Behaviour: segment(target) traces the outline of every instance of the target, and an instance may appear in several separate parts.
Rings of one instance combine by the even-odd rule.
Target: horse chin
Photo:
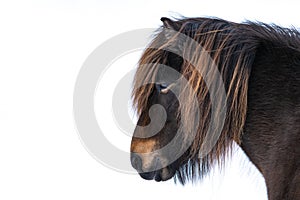
[[[158,182],[162,181],[166,181],[170,179],[175,175],[175,171],[170,168],[166,167],[156,171],[143,173],[139,173],[142,178],[148,180],[154,180]]]

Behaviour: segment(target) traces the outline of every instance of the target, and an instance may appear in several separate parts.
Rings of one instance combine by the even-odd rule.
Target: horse
[[[250,160],[263,176],[265,181],[269,200],[300,200],[300,46],[300,32],[295,28],[286,28],[273,24],[249,21],[238,23],[211,17],[170,19],[163,17],[161,26],[154,35],[149,45],[142,54],[134,77],[132,97],[134,106],[138,115],[138,121],[132,137],[130,152],[131,163],[141,177],[147,180],[166,181],[172,178],[177,182],[184,184],[188,181],[195,181],[200,180],[211,171],[212,167],[216,165],[223,166],[232,153],[232,147],[234,143],[238,144]]]

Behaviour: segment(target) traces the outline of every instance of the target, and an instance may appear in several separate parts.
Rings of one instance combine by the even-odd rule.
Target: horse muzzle
[[[164,181],[168,180],[174,176],[175,172],[170,166],[163,166],[164,162],[163,158],[162,158],[157,155],[152,155],[147,154],[143,155],[136,153],[131,153],[131,163],[132,165],[137,171],[142,178],[147,180]]]

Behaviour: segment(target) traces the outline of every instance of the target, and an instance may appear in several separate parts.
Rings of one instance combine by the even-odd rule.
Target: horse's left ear
[[[180,26],[175,22],[168,18],[164,17],[162,17],[161,20],[163,22],[163,26],[166,28],[176,30],[174,31],[179,31]]]
[[[167,41],[172,39],[177,32],[179,32],[180,28],[181,28],[181,24],[168,18],[164,17],[162,17],[161,20],[163,22],[163,26],[164,28],[163,33]],[[184,40],[182,37],[178,37],[175,43],[173,43],[173,53],[178,53],[176,54],[181,55],[184,47]]]

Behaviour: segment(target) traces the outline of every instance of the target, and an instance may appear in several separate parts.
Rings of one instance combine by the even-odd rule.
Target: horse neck
[[[264,177],[266,182],[268,192],[269,200],[300,199],[300,187],[297,187],[300,181],[300,148],[298,147],[300,139],[300,58],[299,53],[293,54],[286,54],[281,52],[284,50],[272,50],[261,48],[257,52],[249,81],[247,111],[247,116],[241,146],[249,158],[260,171]]]

